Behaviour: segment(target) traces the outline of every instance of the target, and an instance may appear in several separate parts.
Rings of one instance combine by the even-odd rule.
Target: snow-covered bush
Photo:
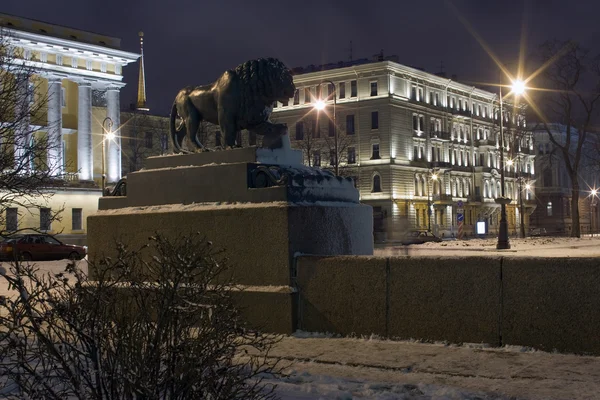
[[[277,338],[246,328],[231,298],[232,291],[239,290],[230,282],[226,258],[198,235],[169,239],[159,235],[151,238],[145,247],[134,252],[120,245],[117,258],[102,260],[94,269],[93,282],[73,262],[62,273],[42,275],[34,266],[18,263],[0,272],[9,285],[11,296],[2,299],[0,306],[0,395],[18,398],[48,399],[269,399],[274,397],[273,388],[263,382],[263,378],[277,373],[278,365],[266,356]]]

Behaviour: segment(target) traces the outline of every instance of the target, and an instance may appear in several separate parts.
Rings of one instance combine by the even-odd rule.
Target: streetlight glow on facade
[[[315,109],[321,111],[325,109],[325,102],[322,100],[320,99],[315,102],[314,107]]]

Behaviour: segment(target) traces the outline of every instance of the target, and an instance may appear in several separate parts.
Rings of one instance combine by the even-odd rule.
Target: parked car
[[[426,242],[442,242],[442,239],[431,232],[425,231],[413,231],[406,234],[401,240],[401,244],[405,245],[412,244],[422,244]]]
[[[86,248],[82,246],[65,244],[51,235],[45,234],[20,234],[11,236],[3,240],[0,244],[0,259],[5,260],[13,260],[17,258],[21,260],[49,260],[72,259],[82,259],[86,254]]]
[[[548,234],[546,228],[531,228],[530,231],[530,236],[534,237],[541,236],[547,236]]]

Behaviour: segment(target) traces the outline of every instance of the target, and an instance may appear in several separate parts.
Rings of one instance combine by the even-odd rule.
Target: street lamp
[[[427,184],[428,194],[428,232],[431,232],[431,226],[432,206],[432,202],[431,198],[433,194],[433,187],[432,187],[430,192],[430,185],[433,185],[433,181],[437,181],[438,177],[438,176],[434,171],[431,175],[431,179],[428,180],[428,186]]]
[[[591,190],[591,193],[592,199],[590,203],[590,232],[592,238],[593,236],[593,209],[597,204],[598,192],[599,191],[595,188]]]
[[[333,123],[334,145],[335,159],[334,158],[335,163],[334,165],[335,171],[335,175],[338,176],[339,174],[339,164],[338,143],[338,139],[336,121],[337,90],[334,82],[330,80],[324,80],[317,85],[318,88],[324,83],[328,83],[333,90],[333,113],[332,117]],[[317,111],[321,111],[325,109],[326,103],[320,98],[315,102],[314,107]]]
[[[498,238],[497,249],[510,249],[510,244],[508,236],[508,228],[506,214],[506,204],[510,203],[511,199],[505,196],[505,182],[504,149],[505,145],[504,140],[504,126],[502,85],[499,86],[499,107],[500,129],[500,152],[501,186],[501,197],[494,200],[501,205],[501,215]],[[512,81],[511,92],[518,95],[523,94],[525,90],[525,84],[520,80]]]
[[[102,188],[102,197],[105,193],[105,183],[106,179],[105,164],[105,153],[106,141],[112,141],[115,137],[113,130],[112,132],[113,122],[110,117],[106,117],[103,121],[102,126],[103,130],[102,137],[102,178],[101,182]],[[106,125],[109,128],[105,128]]]

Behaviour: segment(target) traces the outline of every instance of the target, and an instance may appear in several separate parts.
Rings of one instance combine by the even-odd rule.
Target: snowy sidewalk
[[[272,355],[283,357],[293,363],[288,370],[292,376],[280,380],[278,392],[284,399],[516,399],[598,399],[600,395],[600,357],[594,357],[547,353],[521,348],[486,348],[480,345],[448,346],[441,344],[428,344],[379,340],[336,338],[316,338],[286,337],[274,350]]]

